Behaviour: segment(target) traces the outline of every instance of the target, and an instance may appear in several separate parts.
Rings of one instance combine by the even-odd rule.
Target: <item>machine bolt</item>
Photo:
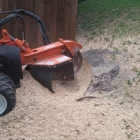
[[[4,35],[7,36],[7,34],[8,33],[4,32]]]
[[[35,57],[32,59],[35,61],[37,61],[37,58]]]

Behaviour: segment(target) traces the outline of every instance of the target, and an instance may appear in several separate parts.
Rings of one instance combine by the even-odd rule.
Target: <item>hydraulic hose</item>
[[[51,43],[46,32],[46,29],[44,24],[40,18],[36,15],[30,12],[23,9],[17,9],[19,10],[15,10],[11,13],[20,14],[22,14],[28,16],[29,16],[34,19],[36,20],[39,25],[40,32],[42,33],[43,39],[45,44],[50,44]]]
[[[15,13],[11,14],[4,18],[0,20],[0,26],[4,25],[5,24],[11,20],[12,18],[16,17],[20,18],[23,24],[23,28],[24,36],[25,39],[25,27],[26,29],[25,24],[23,17],[18,14],[13,14]]]
[[[35,19],[38,24],[39,28],[40,31],[43,37],[44,44],[49,44],[51,43],[46,32],[46,29],[44,24],[40,18],[36,15],[30,12],[23,9],[20,9],[12,11],[8,11],[0,12],[0,14],[12,13],[10,15],[0,20],[0,26],[5,24],[10,21],[13,17],[18,17],[22,19],[23,24],[24,36],[25,34],[25,24],[24,20],[20,14],[27,15],[25,16],[29,16],[34,19]],[[25,39],[25,36],[24,37]]]

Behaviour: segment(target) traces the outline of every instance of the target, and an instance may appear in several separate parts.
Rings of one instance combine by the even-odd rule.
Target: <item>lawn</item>
[[[91,0],[87,0],[78,4],[78,28],[89,31],[91,35],[97,36],[103,34],[112,34],[115,36],[122,36],[132,34],[138,34],[140,33],[139,29],[140,25],[139,23],[140,19],[139,20],[140,14],[140,1],[136,0]]]

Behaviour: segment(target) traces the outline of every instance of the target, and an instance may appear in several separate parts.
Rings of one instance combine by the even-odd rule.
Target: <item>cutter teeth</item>
[[[83,64],[83,59],[82,54],[78,51],[76,56],[73,57],[74,73],[75,74],[79,73],[78,72],[81,68]]]

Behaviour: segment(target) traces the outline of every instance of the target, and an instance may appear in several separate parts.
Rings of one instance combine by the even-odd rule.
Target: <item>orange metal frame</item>
[[[48,58],[48,59],[53,56],[55,56],[59,54],[64,54],[64,55],[68,52],[71,56],[75,56],[78,51],[82,48],[82,45],[74,41],[68,40],[59,39],[59,41],[46,45],[33,49],[31,49],[28,43],[24,40],[18,40],[17,38],[13,40],[12,41],[11,37],[7,31],[8,30],[3,29],[2,32],[2,39],[0,39],[0,45],[4,45],[17,46],[20,48],[20,52],[21,60],[22,65],[28,65],[33,64],[39,61],[45,59],[43,58]]]

